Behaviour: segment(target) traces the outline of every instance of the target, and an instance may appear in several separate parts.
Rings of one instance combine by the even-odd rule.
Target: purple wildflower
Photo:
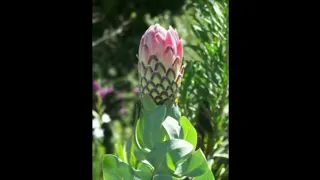
[[[95,80],[93,83],[93,88],[94,92],[99,91],[97,90],[101,89],[101,86],[99,82]]]
[[[100,88],[97,92],[98,95],[103,99],[105,96],[114,92],[114,88],[107,88],[101,87],[103,88]]]
[[[111,94],[116,90],[113,88],[108,88],[107,93],[107,94]]]
[[[108,93],[108,89],[104,88],[103,88],[99,89],[99,91],[97,93],[103,100],[104,98]]]
[[[140,92],[140,89],[138,88],[134,88],[134,92],[137,94],[141,93]]]
[[[127,114],[127,112],[125,108],[121,108],[119,112],[121,116],[122,115]]]

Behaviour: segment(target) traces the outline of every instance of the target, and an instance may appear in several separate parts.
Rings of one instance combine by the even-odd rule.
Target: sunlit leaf
[[[133,172],[130,166],[115,156],[113,155],[109,155],[109,154],[105,156],[103,160],[103,176],[104,180],[111,180],[109,179],[118,180],[129,180],[133,179]]]
[[[209,167],[208,169],[208,164],[204,155],[200,148],[199,150],[195,151],[187,160],[177,166],[176,171],[175,170],[174,174],[180,176],[195,177],[203,175],[206,171],[210,171]]]
[[[188,142],[184,140],[178,139],[172,139],[161,143],[157,144],[155,148],[147,155],[147,160],[152,164],[155,169],[155,171],[161,173],[167,173],[170,168],[173,172],[175,169],[176,165],[191,153],[193,149],[193,145]]]
[[[158,174],[154,176],[152,180],[179,180],[179,179],[174,177],[170,175],[164,174]]]
[[[158,107],[148,116],[147,115],[143,115],[143,117],[141,117],[145,119],[145,126],[143,130],[143,128],[139,129],[139,131],[144,132],[143,137],[144,142],[145,146],[149,149],[152,149],[157,143],[161,141],[161,130],[162,124],[165,119],[166,111],[166,107],[167,106],[163,105]]]
[[[164,124],[162,124],[168,135],[170,139],[179,138],[179,136],[181,128],[177,120],[169,116],[168,116],[163,123]]]
[[[191,123],[187,118],[183,116],[184,117],[181,117],[180,121],[182,128],[180,134],[180,138],[182,138],[187,141],[191,143],[195,149],[197,146],[197,133],[195,129]]]

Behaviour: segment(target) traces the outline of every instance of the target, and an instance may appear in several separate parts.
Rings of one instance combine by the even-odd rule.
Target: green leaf
[[[178,165],[175,172],[174,173],[175,175],[180,176],[194,177],[203,175],[209,168],[208,169],[208,164],[204,155],[201,149],[199,149],[191,155],[187,160]]]
[[[202,31],[202,28],[200,26],[196,25],[192,25],[195,30],[198,31]]]
[[[118,157],[124,161],[124,162],[128,162],[127,157],[127,153],[126,149],[122,143],[116,143],[115,148],[116,148],[116,152],[117,156],[120,156]]]
[[[179,179],[169,175],[165,174],[158,174],[154,176],[153,179],[154,180],[179,180]]]
[[[206,55],[205,54],[203,50],[200,46],[187,44],[188,45],[184,45],[184,47],[189,48],[190,48],[196,52],[198,56],[202,57]]]
[[[103,161],[103,176],[104,180],[111,180],[109,179],[118,180],[131,180],[133,179],[133,175],[131,167],[120,159],[113,155],[107,154],[109,155],[105,155]]]
[[[195,149],[197,146],[197,133],[194,127],[188,119],[184,116],[182,116],[180,120],[180,123],[182,127],[180,134],[180,138],[185,140],[191,143],[194,147]]]
[[[153,167],[148,161],[145,160],[141,161],[141,162],[138,168],[138,169],[146,172],[151,172],[152,173],[154,169]]]
[[[134,170],[134,172],[135,176],[141,179],[141,180],[145,180],[145,179],[147,180],[152,178],[153,168],[152,166],[148,164],[143,162],[144,163],[141,163],[137,170]]]
[[[177,105],[172,104],[172,105],[167,108],[167,115],[165,116],[170,116],[174,118],[175,119],[179,120],[181,117],[181,113]]]
[[[163,123],[164,124],[162,124],[166,132],[170,139],[179,138],[179,133],[180,135],[181,128],[177,120],[169,116],[168,116]]]
[[[219,17],[223,17],[223,15],[220,8],[217,3],[213,3],[215,4],[213,6],[215,11],[218,16]]]
[[[138,162],[134,152],[136,149],[136,151],[139,150],[135,145],[134,141],[133,143],[134,140],[132,135],[128,140],[126,145],[126,149],[127,161],[132,167],[135,167],[137,163]]]
[[[157,106],[153,100],[149,95],[145,95],[142,99],[142,105],[144,110],[147,111],[153,111]]]
[[[133,168],[126,163],[124,162],[120,159],[113,155],[108,154],[107,156],[106,154],[103,160],[103,179],[106,180],[111,180],[109,179],[116,180],[140,180],[151,179],[152,177],[153,167],[149,164],[144,161],[139,167],[137,170]]]
[[[139,139],[137,137],[137,132],[139,132],[135,130],[135,134],[133,136],[133,151],[135,158],[141,161],[145,159],[145,155],[144,153],[150,152],[146,150],[147,149],[142,148],[140,144],[137,143],[139,143]]]
[[[136,145],[139,149],[145,147],[143,137],[143,130],[145,126],[145,122],[144,124],[145,119],[142,117],[138,119],[136,125],[135,124],[134,135],[134,141]]]
[[[211,170],[208,169],[206,172],[206,173],[201,176],[194,177],[193,180],[215,180],[215,179]]]
[[[143,136],[143,140],[146,148],[151,149],[157,144],[157,143],[162,141],[161,136],[162,131],[161,133],[162,122],[164,121],[166,112],[166,106],[164,105],[158,107],[148,116],[144,114],[142,118],[146,120],[144,129],[139,129],[139,131],[144,132]]]
[[[146,157],[147,160],[152,164],[155,169],[155,172],[166,173],[170,170],[174,171],[176,166],[179,162],[184,160],[192,151],[193,149],[193,145],[188,142],[184,140],[178,139],[171,139],[158,144],[155,147]]]

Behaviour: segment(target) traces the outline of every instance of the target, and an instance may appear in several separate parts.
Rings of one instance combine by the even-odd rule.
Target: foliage
[[[205,149],[205,153],[208,159],[212,159],[214,163],[212,169],[218,179],[227,179],[228,175],[228,114],[225,109],[228,108],[228,64],[227,50],[228,28],[228,13],[227,4],[207,0],[202,3],[194,3],[194,12],[193,17],[196,22],[192,26],[193,33],[200,42],[187,45],[197,54],[191,59],[199,61],[188,61],[186,73],[184,78],[185,82],[181,91],[181,95],[179,100],[183,110],[182,112],[195,121],[199,134],[201,134],[200,147]]]
[[[127,8],[131,6],[118,0],[106,5],[106,0],[97,0],[102,3],[94,6],[94,11],[99,7],[105,7],[98,9],[103,20],[93,23],[93,41],[100,43],[93,45],[93,78],[105,87],[116,89],[102,99],[94,92],[93,108],[96,113],[93,119],[99,119],[99,126],[103,131],[103,137],[94,137],[93,142],[93,175],[95,180],[102,180],[102,162],[109,161],[110,166],[121,166],[122,171],[131,171],[139,177],[147,177],[148,173],[142,174],[155,167],[143,161],[146,153],[138,151],[132,138],[135,131],[134,124],[139,110],[134,111],[138,106],[138,93],[134,92],[134,88],[137,87],[137,60],[136,56],[141,36],[150,24],[158,23],[166,27],[173,26],[184,40],[185,44],[185,57],[184,61],[186,65],[178,102],[181,114],[186,117],[169,119],[165,119],[162,125],[162,131],[167,133],[166,138],[177,137],[180,131],[167,124],[178,124],[181,129],[185,129],[190,126],[194,127],[197,135],[189,135],[189,133],[194,134],[192,128],[187,131],[185,140],[192,144],[197,144],[192,153],[197,157],[204,156],[216,180],[228,180],[228,124],[229,120],[228,109],[228,4],[226,0],[215,1],[209,0],[203,0],[195,1],[187,0],[182,10],[165,8],[164,3],[156,10],[154,5],[150,10],[140,7],[142,2],[132,1],[133,8]],[[152,144],[153,140],[145,138],[140,134],[139,142],[146,141],[147,146],[156,146],[159,142]],[[175,179],[165,174],[154,175],[154,179]],[[186,166],[175,169],[176,173],[190,172]],[[121,2],[123,7],[119,14],[115,14],[117,8],[119,9]],[[194,164],[194,159],[190,158],[185,164]],[[110,121],[106,122],[102,118],[110,115]],[[146,128],[137,126],[144,131],[137,131],[145,134]],[[104,154],[114,154],[109,157],[104,159]],[[93,133],[99,132],[95,127]],[[170,162],[169,168],[174,168]],[[160,9],[167,9],[163,13]],[[104,8],[108,7],[108,13]],[[161,132],[158,136],[162,137]],[[141,161],[142,163],[133,164]]]
[[[229,80],[228,63],[228,2],[222,1],[201,0],[196,2],[188,1],[184,8],[185,14],[179,17],[175,17],[175,24],[177,29],[185,40],[185,62],[186,66],[178,101],[181,109],[181,113],[190,119],[197,129],[198,135],[198,147],[204,150],[205,155],[209,162],[212,162],[212,171],[215,173],[216,179],[228,179],[228,125],[229,121],[228,110],[228,84]],[[170,16],[170,12],[166,12],[163,16],[155,18],[147,18],[147,22],[152,23],[159,22],[168,26],[166,18]]]
[[[214,180],[213,174],[210,170],[205,157],[201,149],[196,150],[196,140],[197,134],[195,129],[186,117],[177,117],[178,120],[173,118],[172,115],[174,110],[175,106],[172,102],[168,102],[160,106],[157,106],[148,95],[147,97],[143,98],[143,106],[142,113],[135,126],[134,134],[129,142],[122,150],[121,159],[113,155],[105,155],[103,162],[103,171],[104,179],[129,179],[141,179],[141,180],[166,178],[171,179],[184,179],[187,177],[192,177],[198,180],[207,179]]]

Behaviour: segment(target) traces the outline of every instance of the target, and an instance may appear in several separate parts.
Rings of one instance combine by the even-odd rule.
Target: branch
[[[94,47],[107,40],[121,33],[122,32],[124,27],[128,25],[131,21],[132,20],[128,20],[126,21],[119,27],[108,36],[107,36],[105,32],[104,36],[93,42],[92,43],[92,47]]]

